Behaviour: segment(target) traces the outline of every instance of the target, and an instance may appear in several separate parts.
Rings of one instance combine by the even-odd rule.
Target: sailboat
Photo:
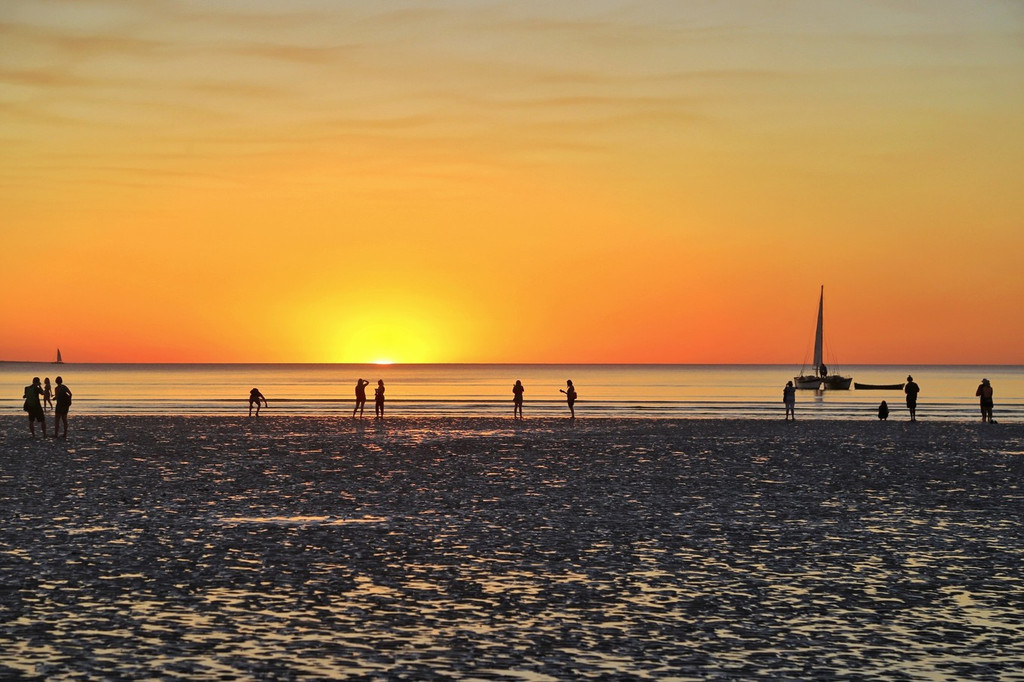
[[[62,358],[60,349],[58,348],[55,362],[52,364],[64,364]]]
[[[815,390],[822,388],[834,390],[848,390],[852,382],[852,377],[844,377],[838,374],[829,374],[827,366],[823,362],[823,285],[820,294],[816,328],[813,362],[813,374],[809,375],[802,373],[794,378],[795,388]]]

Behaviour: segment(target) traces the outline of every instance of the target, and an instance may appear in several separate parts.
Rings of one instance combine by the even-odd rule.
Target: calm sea
[[[511,414],[511,386],[517,378],[525,384],[525,417],[556,416],[567,414],[561,389],[570,378],[578,390],[577,416],[672,418],[782,418],[781,389],[800,369],[789,365],[560,365],[456,364],[428,365],[274,364],[64,364],[0,362],[0,410],[8,414],[21,412],[23,387],[35,376],[53,378],[60,373],[75,395],[71,414],[237,415],[246,413],[248,390],[257,386],[271,402],[263,414],[342,416],[351,412],[357,378],[370,380],[368,414],[372,417],[374,384],[382,378],[387,388],[387,414],[397,416],[497,416]],[[982,377],[990,379],[995,390],[996,420],[1024,421],[1024,366],[847,366],[842,369],[858,382],[876,384],[900,383],[910,372],[921,386],[918,413],[920,419],[971,420],[980,419],[975,391]],[[816,419],[872,418],[881,399],[889,403],[892,419],[906,419],[904,396],[899,390],[798,391],[797,418]]]

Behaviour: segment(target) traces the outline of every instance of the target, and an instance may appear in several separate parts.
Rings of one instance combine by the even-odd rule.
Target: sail
[[[58,347],[57,352],[56,363],[63,363],[63,362],[60,349]]]
[[[823,286],[822,284],[820,295],[816,329],[813,361],[813,365],[816,372],[820,374],[823,362]]]

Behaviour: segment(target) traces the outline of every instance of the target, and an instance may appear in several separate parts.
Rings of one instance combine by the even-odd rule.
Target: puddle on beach
[[[376,517],[372,516],[353,518],[340,518],[324,516],[293,516],[289,517],[278,516],[274,517],[223,517],[218,519],[219,523],[230,524],[279,525],[290,526],[336,526],[354,524],[380,524],[385,523],[389,520],[384,517]]]
[[[84,442],[72,460],[27,445],[6,461],[0,491],[7,514],[0,530],[0,678],[213,678],[227,680],[293,678],[632,679],[988,678],[1024,676],[1024,617],[1019,608],[1019,572],[1024,556],[1019,490],[1024,471],[1018,434],[979,452],[936,436],[870,435],[861,441],[785,431],[717,434],[708,424],[683,424],[664,429],[616,424],[504,429],[489,421],[477,430],[427,423],[407,435],[393,425],[335,433],[268,422],[248,431],[214,421],[185,449],[160,428],[103,435],[110,443],[91,451]]]

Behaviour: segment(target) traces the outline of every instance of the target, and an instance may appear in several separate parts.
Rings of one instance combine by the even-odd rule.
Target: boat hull
[[[881,385],[858,383],[854,383],[854,388],[857,390],[895,390],[899,391],[904,389],[904,383]]]
[[[808,390],[820,390],[822,383],[822,378],[815,376],[798,376],[794,378],[794,385],[797,389]]]
[[[852,377],[844,377],[837,375],[829,375],[823,379],[823,388],[830,390],[849,390],[852,383]]]

